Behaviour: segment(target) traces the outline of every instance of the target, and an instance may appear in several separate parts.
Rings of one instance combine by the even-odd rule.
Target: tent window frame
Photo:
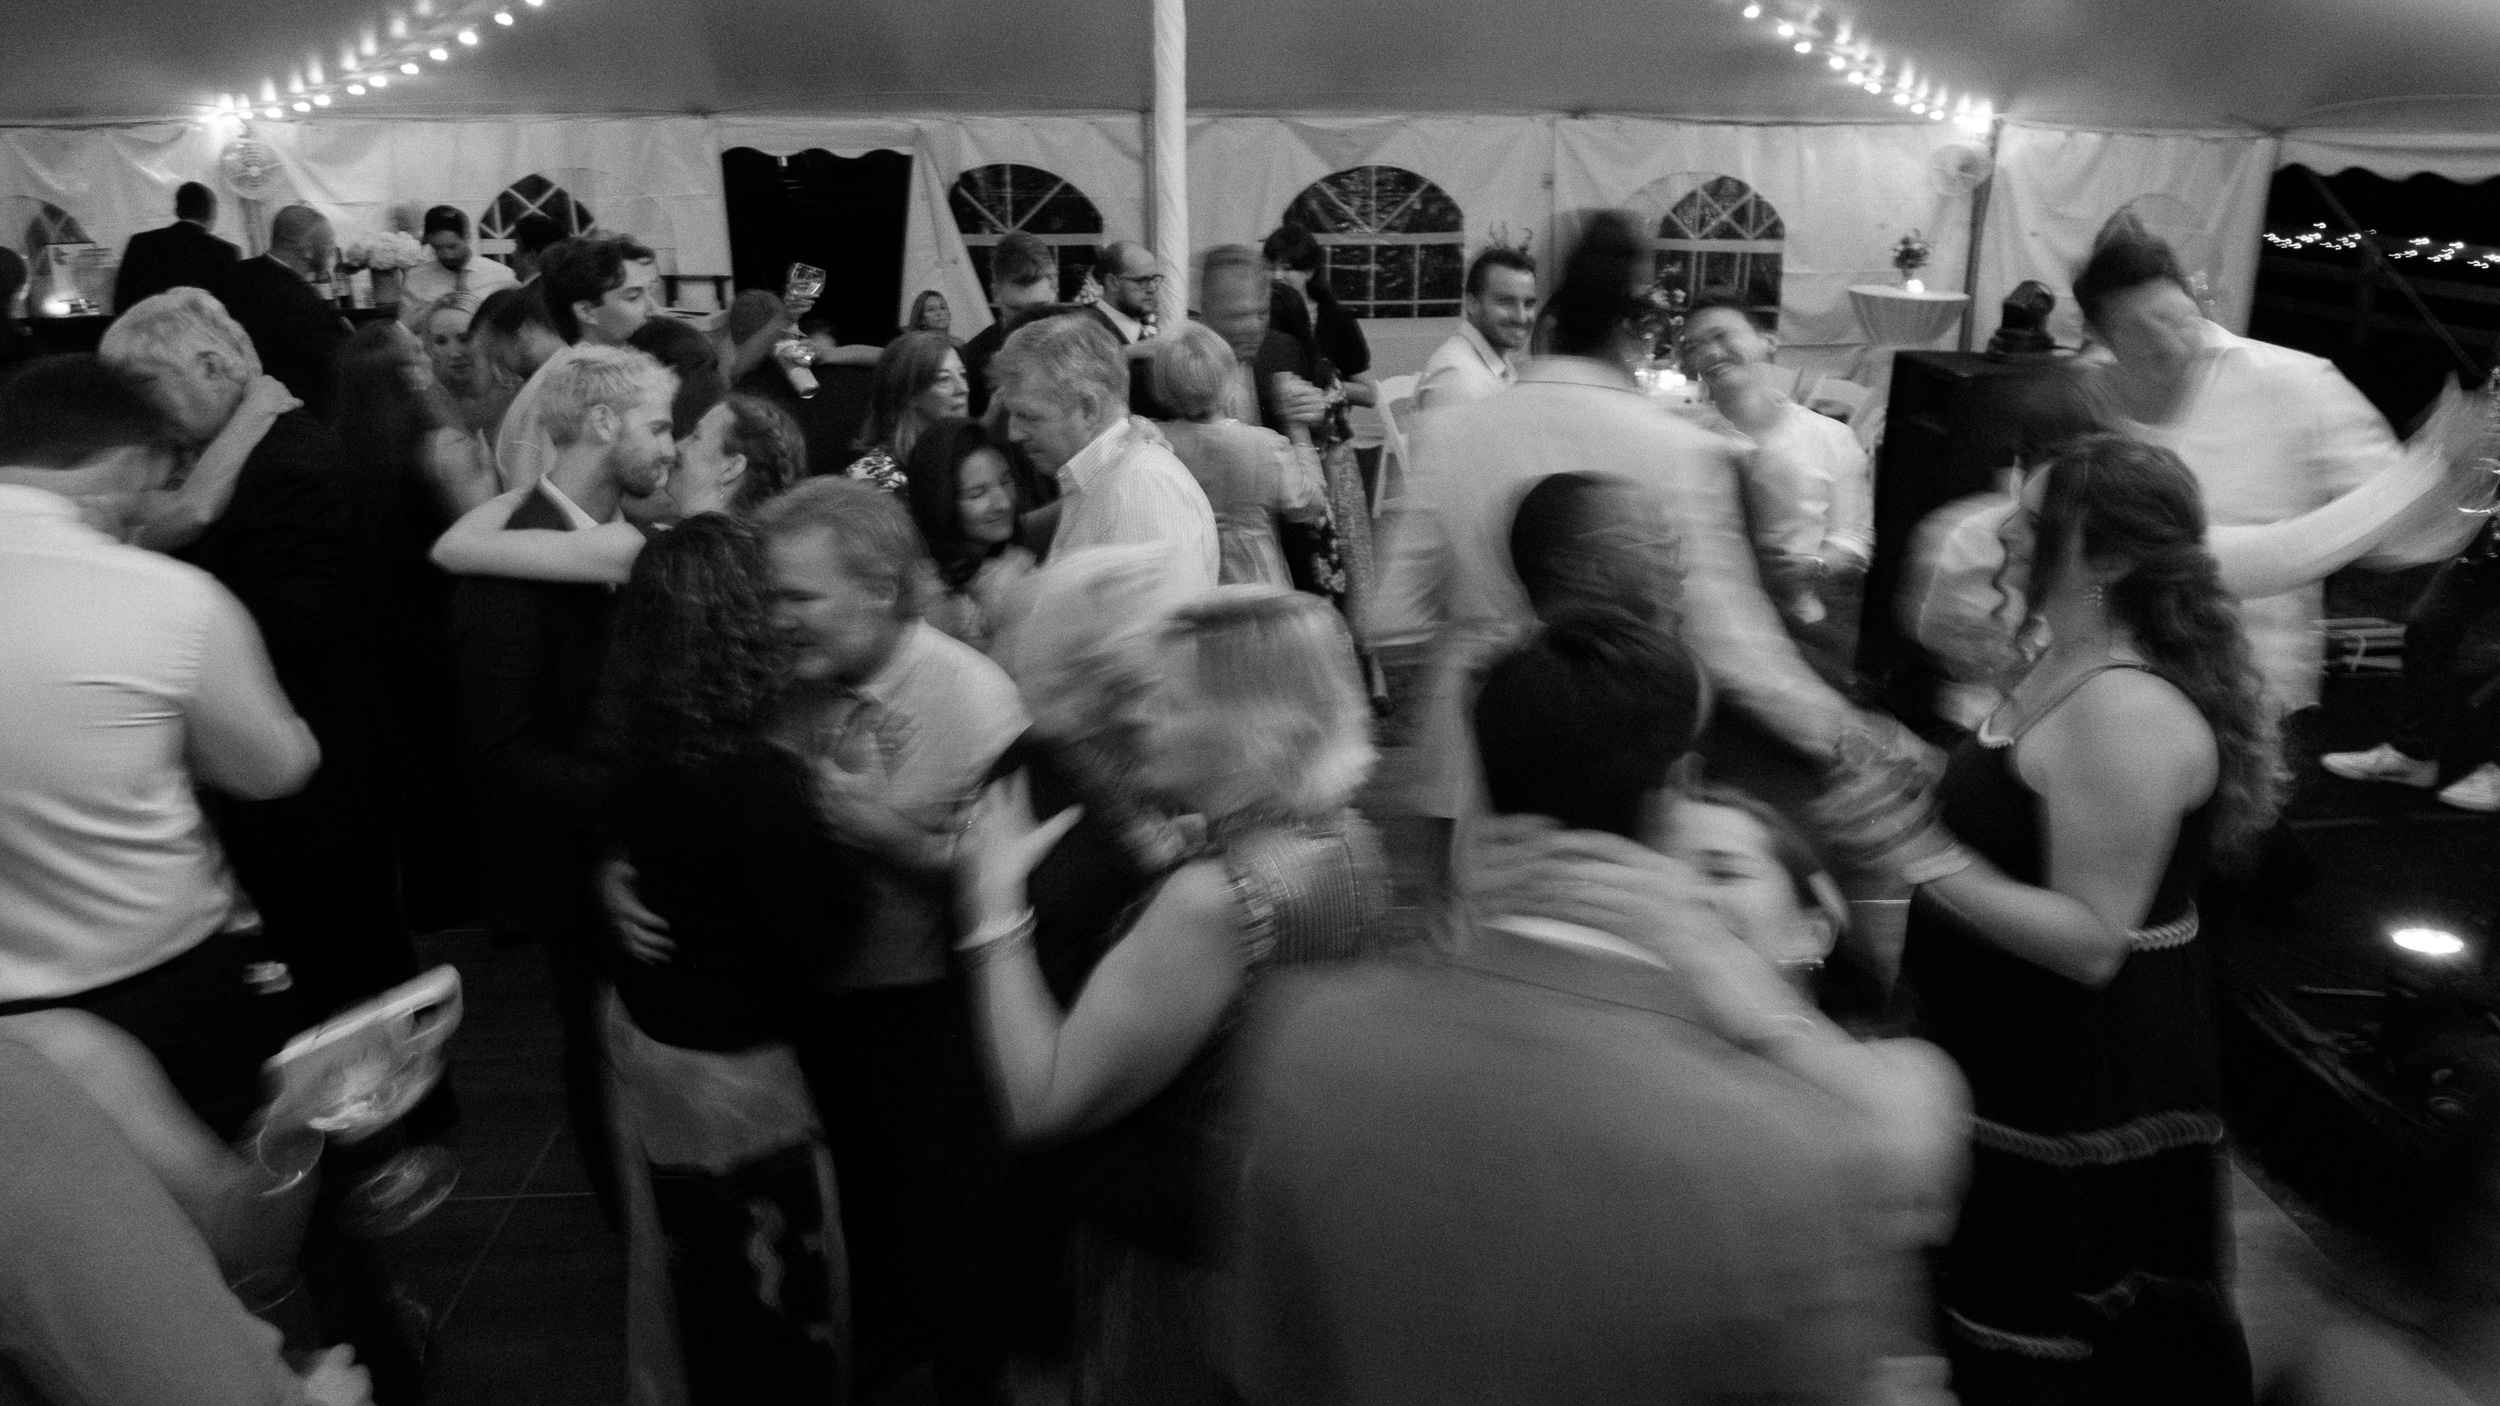
[[[1304,189],[1289,203],[1283,219],[1309,229],[1323,250],[1325,275],[1343,307],[1360,319],[1407,319],[1460,316],[1464,279],[1466,239],[1463,210],[1448,192],[1418,172],[1382,163],[1339,169]]]
[[[36,213],[19,233],[18,250],[31,266],[36,263],[44,249],[53,245],[86,245],[95,243],[76,216],[56,204],[38,199],[33,202],[37,207]]]
[[[587,233],[596,228],[595,215],[583,202],[543,173],[532,172],[511,182],[476,217],[477,251],[506,263],[515,247],[512,234],[520,221],[532,214],[546,214],[564,227],[568,237]],[[534,181],[539,189],[526,189]]]
[[[1785,220],[1770,200],[1748,182],[1723,173],[1695,171],[1668,176],[1648,188],[1671,193],[1652,230],[1657,286],[1687,306],[1706,289],[1733,287],[1745,295],[1745,309],[1777,323],[1783,289]]]
[[[1093,271],[1106,238],[1100,207],[1073,181],[1047,169],[1023,163],[1001,162],[966,169],[950,184],[948,205],[986,298],[994,295],[990,270],[996,246],[1010,232],[1026,232],[1052,248],[1058,264],[1061,300],[1072,300]],[[1037,223],[1061,228],[1030,228]]]

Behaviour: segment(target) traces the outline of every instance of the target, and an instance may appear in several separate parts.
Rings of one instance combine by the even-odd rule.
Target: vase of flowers
[[[426,256],[426,247],[406,231],[391,229],[362,234],[343,245],[340,252],[341,265],[348,270],[370,270],[374,305],[378,307],[396,307],[402,300],[401,276],[408,269],[416,267]]]
[[[1931,248],[1916,228],[1901,237],[1893,247],[1891,263],[1902,274],[1905,290],[1912,293],[1921,293],[1925,291],[1923,283],[1917,276],[1917,271],[1927,265],[1931,257]]]

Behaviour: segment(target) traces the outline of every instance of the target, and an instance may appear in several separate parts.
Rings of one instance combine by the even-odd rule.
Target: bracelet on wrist
[[[1036,920],[1033,910],[1028,907],[1005,919],[995,919],[982,923],[955,944],[955,952],[967,962],[976,966],[984,964],[1014,947],[1030,942],[1035,932]]]
[[[1958,842],[1954,842],[1935,855],[1904,865],[1901,878],[1911,887],[1916,888],[1954,875],[1969,867],[1975,860],[1974,853]]]

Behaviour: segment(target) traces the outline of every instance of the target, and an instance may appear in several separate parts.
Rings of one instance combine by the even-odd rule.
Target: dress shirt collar
[[[1057,473],[1064,490],[1071,495],[1085,491],[1098,481],[1104,471],[1124,454],[1128,446],[1128,418],[1123,416],[1071,458]]]
[[[1518,380],[1518,370],[1508,355],[1496,349],[1473,323],[1462,320],[1458,335],[1482,362],[1487,370],[1507,384]]]
[[[1110,320],[1125,342],[1132,344],[1142,339],[1145,330],[1142,322],[1131,317],[1105,299],[1095,305]]]
[[[1629,371],[1612,361],[1572,356],[1547,356],[1531,360],[1518,376],[1519,383],[1560,384],[1578,385],[1618,390],[1638,395],[1639,390]]]
[[[550,477],[542,475],[537,482],[542,494],[550,500],[567,519],[575,530],[587,530],[604,525],[597,519],[592,517],[557,486]]]
[[[928,632],[932,629],[918,620],[905,625],[889,658],[875,673],[853,688],[855,693],[888,709],[894,709],[908,689],[909,683],[929,652]]]

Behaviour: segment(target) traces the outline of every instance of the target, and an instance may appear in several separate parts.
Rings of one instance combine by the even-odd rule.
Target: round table
[[[1951,331],[1970,299],[1963,292],[1911,291],[1899,285],[1853,285],[1847,290],[1858,318],[1873,345],[1893,347],[1923,345]]]

